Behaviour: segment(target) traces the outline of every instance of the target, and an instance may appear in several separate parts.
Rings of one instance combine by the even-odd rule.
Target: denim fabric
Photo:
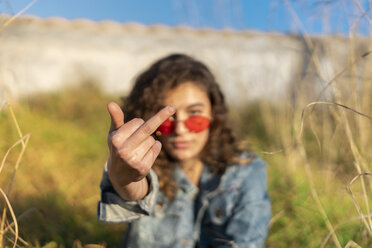
[[[266,173],[265,163],[256,156],[251,162],[245,165],[230,165],[223,175],[215,175],[208,166],[204,166],[200,179],[199,188],[193,185],[187,178],[183,171],[178,166],[174,170],[174,179],[180,186],[174,201],[170,201],[158,188],[158,180],[156,175],[152,170],[148,176],[150,187],[149,194],[143,199],[139,201],[126,201],[120,198],[115,192],[109,181],[106,166],[101,184],[101,200],[98,204],[98,219],[107,222],[129,222],[124,241],[123,247],[178,247],[182,248],[191,247],[198,247],[202,248],[213,247],[265,247],[265,242],[268,232],[268,224],[271,217],[271,211],[270,200],[267,192]]]

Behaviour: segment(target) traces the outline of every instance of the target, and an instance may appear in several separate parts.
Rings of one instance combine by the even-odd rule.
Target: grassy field
[[[363,172],[368,172],[372,154],[370,153],[371,125],[372,121],[349,110],[333,105],[318,104],[308,108],[298,103],[298,107],[294,107],[293,103],[284,102],[279,106],[266,102],[259,102],[231,108],[231,117],[239,137],[268,162],[269,189],[272,200],[273,215],[267,247],[344,247],[352,241],[365,248],[372,245],[370,219],[361,217],[355,204],[360,207],[363,214],[368,215],[366,203],[371,204],[370,198],[365,201],[366,194],[370,196],[371,182],[369,176],[360,176],[351,187],[352,196],[347,189],[353,178]],[[68,89],[58,93],[35,95],[11,105],[23,134],[30,133],[30,138],[15,178],[9,198],[18,220],[20,235],[31,246],[40,247],[79,247],[80,243],[105,243],[110,247],[118,247],[125,225],[111,225],[100,223],[96,220],[96,208],[99,197],[99,183],[103,166],[107,156],[106,137],[109,124],[109,117],[106,111],[106,103],[110,100],[118,101],[118,97],[105,96],[92,84],[87,84],[81,87]],[[0,112],[0,157],[20,138],[9,108],[5,105]],[[366,113],[371,113],[371,95],[354,92],[346,99],[333,99]],[[7,190],[14,167],[22,146],[18,146],[10,152],[0,177],[1,189]],[[9,232],[5,236],[11,240],[14,235]],[[364,88],[370,82],[366,78]],[[300,136],[301,123],[304,127]],[[9,212],[6,219],[11,220]]]
[[[333,72],[333,77],[321,70],[327,66],[321,65],[318,58],[328,51],[315,48],[313,44],[304,38],[311,54],[308,68],[296,80],[287,96],[280,104],[267,101],[252,102],[239,106],[230,106],[230,112],[232,121],[239,138],[247,147],[252,149],[268,163],[269,192],[272,200],[273,216],[270,225],[270,234],[267,241],[267,247],[372,247],[372,237],[371,193],[372,187],[371,169],[372,153],[372,71],[370,67],[372,60],[368,48],[364,51],[353,47],[353,35],[350,35],[349,57],[344,61],[342,70]],[[9,105],[0,103],[0,159],[6,158],[0,178],[0,189],[6,192],[17,219],[20,238],[17,245],[35,247],[81,247],[86,244],[104,243],[109,247],[117,247],[121,240],[125,225],[118,225],[99,223],[96,219],[97,202],[99,198],[99,184],[104,163],[107,157],[106,137],[109,125],[109,118],[105,105],[112,100],[119,102],[119,96],[106,96],[93,84],[87,83],[81,86],[56,93],[34,95]],[[8,198],[2,198],[0,210],[7,209],[0,219],[0,247],[11,247],[16,235],[10,208],[6,203]],[[25,135],[27,142],[14,147],[6,157],[8,149]],[[22,159],[15,174],[15,168],[22,153]],[[11,115],[13,110],[16,118]]]
[[[26,211],[25,216],[19,219],[20,236],[36,246],[44,245],[52,241],[70,248],[75,240],[80,240],[83,244],[105,242],[110,247],[116,247],[122,236],[123,225],[107,225],[96,221],[97,202],[99,198],[99,183],[104,162],[107,156],[106,135],[109,120],[105,110],[108,99],[93,87],[87,86],[62,92],[54,95],[40,95],[29,98],[18,104],[12,105],[23,133],[30,133],[31,137],[15,179],[10,199],[18,217]],[[12,143],[18,140],[18,134],[8,109],[4,108],[0,115],[0,150],[3,155]],[[15,162],[21,148],[12,151],[7,161],[6,166],[0,179],[2,188],[8,185]]]
[[[372,167],[372,68],[371,48],[366,44],[363,48],[354,46],[355,38],[351,33],[346,61],[341,61],[344,67],[329,74],[324,71],[327,66],[321,63],[319,59],[328,49],[318,49],[305,35],[303,39],[310,54],[309,67],[300,73],[287,97],[280,104],[262,101],[230,108],[232,121],[241,140],[268,163],[269,192],[272,200],[273,215],[266,247],[372,247],[372,216],[371,211]],[[99,223],[96,218],[97,202],[99,198],[99,184],[104,163],[107,157],[106,136],[109,125],[109,117],[106,110],[107,101],[118,100],[118,96],[107,96],[91,83],[80,87],[67,89],[57,93],[35,95],[9,105],[0,103],[0,161],[6,157],[8,149],[20,139],[20,134],[11,112],[13,109],[22,135],[31,135],[23,151],[21,142],[10,151],[0,175],[0,189],[9,194],[0,201],[0,247],[12,247],[16,236],[11,211],[7,202],[8,198],[16,216],[20,235],[19,246],[54,248],[61,247],[81,247],[87,244],[105,243],[109,247],[119,247],[125,225],[118,225]],[[24,152],[15,175],[15,167],[22,151]],[[339,54],[325,54],[330,58]]]

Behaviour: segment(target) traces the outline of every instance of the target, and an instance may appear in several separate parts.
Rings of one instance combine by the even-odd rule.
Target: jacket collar
[[[204,165],[203,168],[200,179],[199,180],[199,185],[203,192],[204,193],[210,192],[216,189],[220,183],[221,179],[221,175],[215,175],[212,171],[212,167],[211,169],[209,165]],[[181,190],[188,195],[193,198],[199,193],[199,187],[190,182],[186,175],[180,166],[176,166],[175,170],[173,171],[173,175],[176,182]]]
[[[181,190],[188,195],[193,198],[194,198],[199,191],[198,187],[191,183],[184,172],[180,166],[176,166],[175,170],[173,171],[173,175],[176,182]]]

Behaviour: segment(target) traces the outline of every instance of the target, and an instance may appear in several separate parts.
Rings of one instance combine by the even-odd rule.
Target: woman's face
[[[184,121],[191,116],[203,116],[211,119],[211,104],[206,92],[202,88],[191,82],[186,82],[169,91],[166,95],[164,102],[163,101],[164,106],[170,105],[176,107],[176,112],[174,116],[175,120],[175,125],[174,132],[168,135],[164,135],[159,137],[166,152],[175,159],[179,161],[185,161],[191,159],[199,158],[200,153],[206,144],[209,136],[209,130],[208,128],[200,132],[192,132],[185,126]]]

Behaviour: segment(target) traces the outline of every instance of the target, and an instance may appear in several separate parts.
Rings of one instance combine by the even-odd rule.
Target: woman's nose
[[[184,122],[185,121],[175,121],[175,130],[174,132],[178,135],[184,134],[184,133],[188,132],[188,130],[185,125]]]

